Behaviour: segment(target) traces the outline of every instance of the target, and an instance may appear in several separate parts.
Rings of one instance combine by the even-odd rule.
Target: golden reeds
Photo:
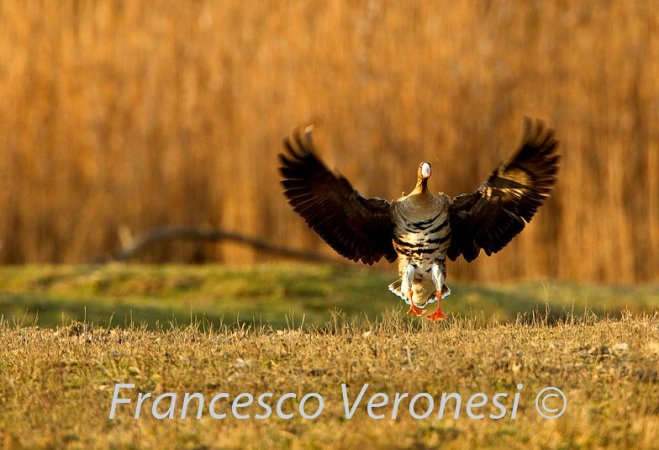
[[[107,2],[0,2],[0,99],[0,263],[80,262],[102,255],[118,248],[120,229],[136,235],[161,225],[209,225],[268,237],[297,248],[308,247],[330,252],[286,205],[277,183],[276,158],[282,137],[295,126],[315,121],[317,145],[326,161],[346,175],[363,194],[393,198],[412,186],[418,160],[429,160],[435,169],[431,187],[452,194],[473,190],[500,160],[508,157],[517,143],[524,115],[541,117],[558,132],[563,157],[558,190],[523,234],[498,256],[448,268],[455,277],[478,280],[549,277],[624,282],[656,279],[659,274],[659,17],[648,2],[419,2],[273,1],[256,3],[203,1]],[[189,261],[253,262],[265,258],[249,249],[228,245],[172,243],[150,251],[146,261]]]

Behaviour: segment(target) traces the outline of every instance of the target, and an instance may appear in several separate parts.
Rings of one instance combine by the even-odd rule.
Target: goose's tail
[[[437,300],[432,286],[426,286],[421,283],[414,283],[413,290],[415,299],[420,297],[425,300],[417,304],[415,300],[415,306],[422,308],[428,304],[436,302]],[[402,291],[402,279],[400,278],[388,285],[390,291],[405,301],[409,306],[410,302],[406,295]],[[451,291],[449,287],[445,285],[446,289],[442,296],[443,299],[450,295]]]

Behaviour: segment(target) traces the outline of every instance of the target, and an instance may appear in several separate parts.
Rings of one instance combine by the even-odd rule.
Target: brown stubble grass
[[[314,121],[321,155],[350,178],[363,193],[392,199],[411,187],[417,161],[428,160],[435,166],[432,188],[456,194],[474,189],[496,163],[507,157],[519,139],[523,115],[542,117],[557,131],[563,157],[558,190],[529,227],[497,259],[457,265],[452,274],[469,280],[528,279],[546,276],[595,281],[630,282],[655,279],[659,269],[659,143],[658,128],[659,26],[650,3],[642,1],[598,3],[560,2],[529,3],[437,2],[393,3],[328,1],[277,1],[257,3],[199,1],[107,2],[1,2],[0,141],[0,262],[81,262],[107,254],[135,235],[161,225],[209,225],[259,235],[298,248],[328,250],[290,210],[281,196],[275,166],[281,140],[293,127]],[[267,258],[233,245],[174,243],[149,251],[145,261],[218,261],[244,264]]]
[[[427,448],[444,445],[448,448],[483,447],[514,448],[653,448],[659,432],[657,374],[659,359],[659,323],[656,315],[626,315],[620,320],[597,320],[592,317],[571,318],[551,326],[541,317],[513,324],[481,326],[467,319],[452,319],[437,326],[424,323],[420,326],[403,322],[394,314],[375,322],[337,317],[319,329],[293,326],[281,331],[224,326],[214,330],[202,325],[153,331],[137,327],[130,329],[110,329],[79,323],[53,330],[0,326],[2,367],[0,438],[4,448],[36,447],[63,448],[154,448]],[[208,401],[216,393],[274,392],[276,397],[288,391],[299,395],[316,391],[325,397],[325,410],[317,420],[235,419],[212,420],[207,411],[202,419],[155,420],[149,417],[149,402],[142,412],[143,419],[133,420],[131,408],[119,404],[115,420],[108,420],[113,387],[116,382],[135,383],[137,392],[168,393],[201,392]],[[353,400],[363,383],[369,383],[371,393],[427,392],[434,396],[446,392],[460,392],[465,400],[474,392],[508,392],[512,398],[518,383],[524,384],[517,419],[510,419],[510,401],[505,419],[468,420],[463,409],[460,418],[413,420],[404,399],[398,420],[373,421],[362,407],[351,421],[343,417],[340,383],[347,383]],[[565,416],[555,421],[541,420],[532,407],[535,393],[547,386],[561,387],[569,401]]]

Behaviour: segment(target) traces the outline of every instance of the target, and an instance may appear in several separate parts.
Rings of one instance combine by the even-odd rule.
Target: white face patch
[[[423,163],[421,169],[421,173],[423,178],[429,178],[431,175],[431,167],[429,163]]]

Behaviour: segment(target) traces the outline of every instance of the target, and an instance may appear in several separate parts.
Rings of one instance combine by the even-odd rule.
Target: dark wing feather
[[[502,249],[525,227],[525,222],[529,222],[555,185],[559,156],[555,154],[558,142],[554,137],[554,131],[545,127],[542,121],[525,118],[525,132],[520,148],[510,161],[495,169],[475,193],[459,195],[453,199],[449,209],[451,228],[451,244],[447,254],[450,259],[454,260],[462,254],[467,261],[475,260],[482,248],[488,256]]]
[[[395,261],[397,256],[392,244],[393,232],[393,225],[390,215],[390,202],[379,198],[365,198],[358,193],[343,176],[332,173],[315,154],[311,137],[310,126],[303,134],[300,129],[295,130],[290,137],[283,139],[287,153],[278,155],[281,163],[280,172],[283,178],[284,193],[294,210],[300,214],[311,228],[315,231],[335,250],[344,257],[370,265],[384,257],[390,262]]]

